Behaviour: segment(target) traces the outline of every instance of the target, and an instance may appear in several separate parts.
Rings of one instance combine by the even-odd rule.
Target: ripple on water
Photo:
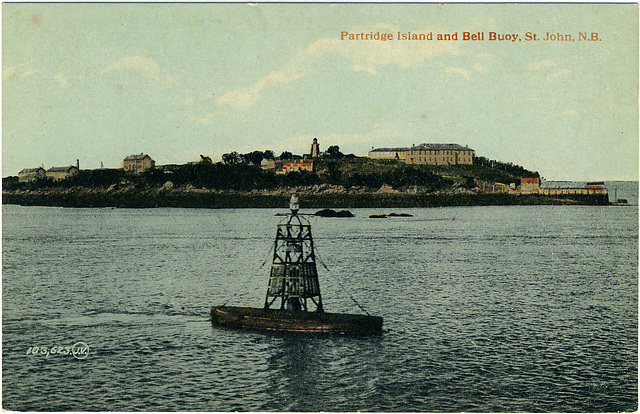
[[[321,258],[330,270],[320,270],[325,307],[332,312],[360,312],[351,295],[372,314],[384,316],[384,334],[368,338],[256,334],[212,329],[208,319],[209,305],[218,304],[261,306],[269,269],[259,267],[267,255],[275,223],[272,210],[72,210],[3,206],[3,408],[12,410],[85,411],[335,411],[604,412],[637,410],[637,209],[501,208],[498,216],[493,208],[410,209],[413,219],[375,221],[365,219],[377,210],[356,211],[356,220],[311,219]],[[71,345],[81,340],[90,346],[88,358],[26,355],[29,346]]]

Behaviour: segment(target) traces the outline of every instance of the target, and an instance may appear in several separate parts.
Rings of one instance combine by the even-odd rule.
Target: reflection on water
[[[275,406],[281,411],[333,411],[336,406],[344,407],[345,411],[355,411],[368,410],[362,401],[378,398],[378,377],[375,365],[381,362],[379,357],[382,353],[381,336],[368,337],[336,336],[321,338],[298,335],[269,335],[272,341],[272,353],[267,359],[269,370],[267,374],[270,383],[267,393],[271,399],[262,409],[273,410]],[[362,363],[354,364],[354,358],[362,359]]]
[[[273,349],[272,353],[267,359],[269,370],[267,374],[269,383],[267,394],[273,399],[268,406],[282,406],[284,411],[307,411],[304,406],[306,401],[313,399],[318,393],[317,381],[319,377],[318,372],[326,371],[326,367],[318,358],[318,353],[314,352],[313,345],[307,338],[283,336],[279,345]]]

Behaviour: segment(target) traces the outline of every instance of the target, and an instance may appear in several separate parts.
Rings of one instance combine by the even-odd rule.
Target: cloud
[[[206,102],[212,99],[214,95],[213,93],[206,93],[196,97],[187,99],[184,103],[185,107],[194,105],[195,104],[201,102]]]
[[[490,70],[481,64],[477,63],[472,67],[477,71],[482,73],[486,73]]]
[[[396,65],[403,68],[408,68],[420,63],[431,57],[442,54],[451,54],[456,55],[460,53],[453,42],[405,41],[354,41],[335,39],[321,39],[312,44],[299,55],[299,63],[309,60],[316,60],[325,55],[340,55],[347,59],[354,65],[365,65],[372,67],[386,65]],[[427,33],[433,30],[416,31],[416,33]],[[388,30],[398,30],[389,28]]]
[[[62,73],[59,72],[54,75],[54,80],[59,83],[59,85],[63,88],[65,88],[67,85],[67,81],[63,73]]]
[[[351,69],[356,72],[360,71],[364,71],[370,73],[374,75],[376,75],[378,74],[375,68],[366,65],[356,64],[354,65],[352,65]]]
[[[567,69],[563,69],[558,71],[552,72],[551,70],[555,68],[556,64],[554,61],[548,60],[532,62],[526,67],[529,71],[533,72],[533,79],[539,79],[543,77],[548,81],[550,81],[567,76],[574,74],[571,70]]]
[[[210,115],[204,118],[198,118],[192,115],[189,115],[189,119],[195,122],[203,124],[208,124],[211,119],[213,118],[213,114],[210,114]]]
[[[281,71],[272,73],[262,78],[254,84],[237,91],[229,91],[221,97],[216,100],[217,106],[229,105],[234,108],[244,110],[252,106],[260,100],[262,89],[288,84],[306,75],[305,71],[301,71],[294,67],[290,67]]]
[[[203,106],[210,110],[210,104],[213,100],[215,94],[211,93],[206,93],[198,96],[187,99],[184,102],[181,109],[191,112],[195,112],[202,111]],[[207,124],[214,118],[218,116],[223,114],[223,112],[213,112],[203,117],[199,117],[192,114],[191,113],[187,115],[188,119],[194,122],[202,124]]]
[[[444,70],[448,73],[450,73],[458,75],[464,78],[465,79],[470,80],[471,76],[470,72],[463,68],[455,67],[448,67]]]
[[[341,40],[337,38],[325,38],[316,41],[300,52],[289,61],[282,70],[270,73],[249,86],[235,90],[229,91],[216,100],[218,106],[228,105],[235,109],[246,110],[258,102],[265,91],[269,89],[286,86],[315,72],[320,63],[324,60],[333,62],[337,55],[349,61],[352,71],[363,71],[373,74],[377,74],[376,67],[386,65],[395,65],[402,68],[407,68],[417,65],[434,56],[445,54],[456,55],[460,53],[453,42],[404,41],[357,41]],[[398,30],[395,26],[387,24],[382,24],[364,29],[353,29],[354,33],[385,31],[394,32]],[[427,33],[432,30],[421,31]]]
[[[10,79],[14,77],[16,73],[16,70],[18,66],[8,66],[3,68],[2,76],[2,80],[5,81]]]
[[[33,69],[29,69],[25,71],[25,72],[20,75],[20,79],[24,79],[32,75],[33,74],[37,73],[38,71]]]
[[[178,78],[175,76],[166,76],[162,81],[163,83],[171,85],[177,85],[178,83]]]
[[[23,64],[20,64],[18,65],[8,66],[3,68],[2,77],[3,81],[16,77],[19,71],[18,69],[27,65]],[[20,80],[24,79],[38,72],[38,71],[31,68],[25,68],[21,69],[22,72],[19,77]]]
[[[116,62],[103,69],[102,73],[116,72],[125,70],[132,70],[137,72],[142,76],[149,79],[156,80],[156,81],[160,79],[160,68],[152,58],[141,56],[130,56],[128,57],[123,57]]]
[[[178,79],[174,76],[161,76],[162,72],[158,64],[152,58],[144,56],[129,56],[121,58],[114,63],[103,69],[101,73],[110,73],[124,71],[132,71],[136,72],[141,76],[147,79],[169,85],[178,85]]]
[[[549,74],[545,77],[549,80],[553,80],[561,77],[568,76],[572,74],[572,71],[567,69],[565,69],[558,72],[550,74]]]
[[[554,62],[550,60],[545,60],[541,61],[533,62],[527,66],[528,70],[534,71],[551,68],[551,67],[556,66]]]
[[[494,55],[485,53],[476,53],[474,56],[475,59],[479,61],[487,62],[492,60],[494,57]]]
[[[218,112],[214,112],[207,115],[207,116],[203,118],[199,118],[192,115],[188,116],[191,121],[202,124],[207,124],[213,119],[216,117],[221,115],[222,114]]]

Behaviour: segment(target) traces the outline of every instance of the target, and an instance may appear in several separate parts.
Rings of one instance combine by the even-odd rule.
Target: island
[[[343,154],[336,145],[321,153],[315,138],[309,154],[298,156],[285,151],[277,158],[272,151],[255,151],[245,154],[235,152],[224,154],[220,162],[213,162],[210,157],[201,156],[199,160],[184,164],[157,165],[148,154],[131,155],[124,158],[121,168],[80,169],[79,160],[75,166],[25,169],[16,177],[3,177],[3,203],[33,206],[151,208],[156,207],[229,208],[277,208],[295,192],[307,208],[388,208],[453,206],[566,204],[609,205],[609,198],[603,183],[593,183],[577,188],[540,187],[540,174],[520,166],[476,156],[472,149],[455,144],[425,144],[404,148],[384,148],[373,150],[365,157]]]

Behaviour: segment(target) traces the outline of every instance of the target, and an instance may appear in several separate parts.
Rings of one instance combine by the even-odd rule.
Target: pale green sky
[[[344,153],[366,154],[371,147],[408,146],[425,142],[467,144],[480,156],[512,162],[540,172],[547,179],[599,180],[638,179],[638,6],[630,4],[421,4],[37,4],[4,3],[2,13],[3,176],[14,175],[24,167],[71,165],[79,157],[81,168],[118,167],[125,155],[146,152],[159,164],[182,163],[198,159],[201,153],[219,160],[222,152],[261,150],[308,152],[312,138],[317,136],[322,149],[338,144]],[[485,41],[340,41],[341,31],[446,33],[485,32]],[[572,34],[576,42],[524,41],[525,32]],[[520,42],[487,41],[489,32],[519,34]],[[577,41],[578,32],[598,32],[600,42]]]

